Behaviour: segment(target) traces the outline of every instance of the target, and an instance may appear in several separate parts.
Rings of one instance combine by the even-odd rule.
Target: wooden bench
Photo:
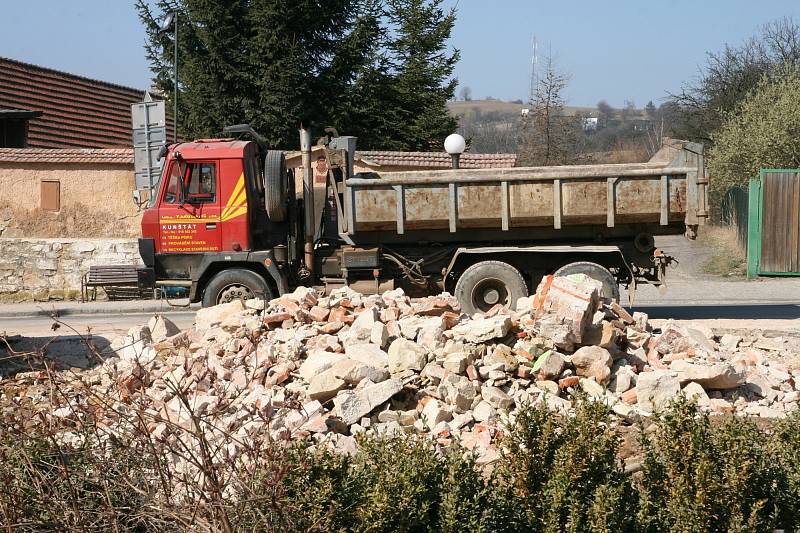
[[[144,297],[152,297],[152,290],[139,287],[137,270],[135,265],[93,265],[83,277],[81,289],[82,301],[87,301],[91,291],[91,299],[95,301],[98,287],[102,288],[110,300],[137,299]]]

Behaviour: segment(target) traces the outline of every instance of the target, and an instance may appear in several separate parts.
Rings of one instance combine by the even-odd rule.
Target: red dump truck
[[[654,247],[654,235],[683,234],[692,239],[707,216],[707,182],[701,144],[667,139],[658,153],[647,163],[469,170],[419,171],[381,174],[353,172],[356,138],[328,136],[320,140],[328,170],[326,183],[313,183],[310,135],[301,129],[304,175],[302,191],[295,191],[293,171],[287,170],[283,152],[268,149],[248,127],[234,127],[226,132],[240,138],[209,139],[173,144],[165,149],[162,176],[142,217],[140,285],[187,288],[190,300],[207,306],[240,298],[271,298],[303,285],[326,291],[346,285],[368,295],[399,286],[412,296],[449,291],[457,296],[466,312],[487,310],[498,303],[513,306],[519,297],[530,294],[544,274],[584,273],[602,282],[606,297],[619,298],[619,285],[631,288],[642,283],[661,284],[672,257]],[[241,140],[248,131],[255,140]]]

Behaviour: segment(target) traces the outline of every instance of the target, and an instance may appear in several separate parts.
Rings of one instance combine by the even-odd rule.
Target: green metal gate
[[[748,277],[760,275],[800,275],[800,169],[761,169],[758,178],[751,179],[749,195],[748,246]]]

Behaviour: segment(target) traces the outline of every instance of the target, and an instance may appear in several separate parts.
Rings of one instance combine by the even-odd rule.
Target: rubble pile
[[[307,287],[268,302],[258,300],[238,301],[198,311],[194,330],[182,331],[160,315],[112,343],[116,355],[90,371],[66,373],[65,388],[55,394],[44,372],[28,372],[0,382],[0,417],[16,414],[35,424],[45,419],[76,420],[90,411],[99,423],[113,433],[132,409],[144,417],[153,440],[167,443],[203,425],[224,445],[224,453],[235,458],[244,443],[256,439],[283,440],[309,438],[348,453],[356,449],[355,435],[425,434],[445,446],[456,440],[479,455],[479,464],[490,464],[499,457],[495,442],[521,405],[543,405],[553,412],[569,414],[578,395],[608,404],[622,424],[651,415],[682,392],[710,412],[780,418],[797,408],[800,369],[780,362],[782,339],[750,339],[731,334],[715,337],[712,333],[668,322],[657,331],[642,312],[630,314],[618,304],[603,302],[600,284],[583,275],[545,278],[533,296],[519,299],[516,312],[498,306],[475,316],[462,315],[457,300],[448,294],[412,300],[400,289],[366,297],[344,287],[323,298]]]

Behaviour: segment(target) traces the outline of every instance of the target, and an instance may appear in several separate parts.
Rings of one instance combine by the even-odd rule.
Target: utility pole
[[[174,93],[174,109],[173,122],[174,120],[173,129],[173,139],[174,143],[177,143],[178,136],[177,132],[178,128],[178,14],[176,10],[174,13],[174,66],[173,71]]]
[[[177,144],[178,134],[177,136],[178,122],[178,13],[176,9],[165,16],[161,24],[159,33],[167,32],[172,27],[174,31],[173,36],[174,53],[173,58],[173,77],[174,93],[173,98],[174,104],[173,127],[173,142]]]

